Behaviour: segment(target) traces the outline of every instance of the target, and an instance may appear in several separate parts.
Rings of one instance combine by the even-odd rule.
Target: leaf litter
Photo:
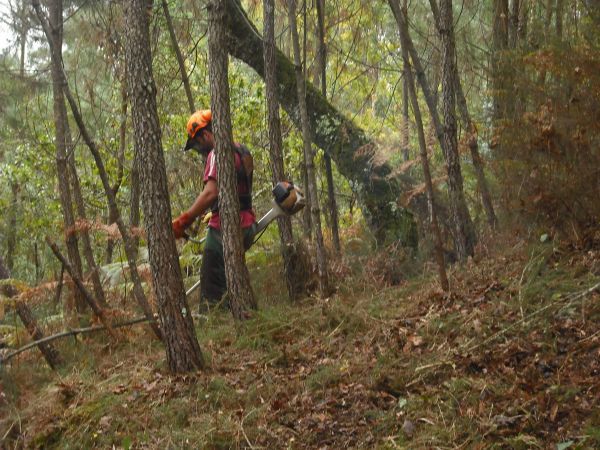
[[[54,380],[50,374],[37,384],[22,384],[19,372],[46,370],[34,356],[23,358],[2,376],[3,386],[9,380],[22,388],[2,405],[6,429],[19,418],[21,426],[12,427],[6,438],[30,447],[72,446],[130,448],[198,447],[219,448],[413,448],[452,447],[487,448],[493,446],[516,448],[564,446],[567,441],[586,449],[600,445],[600,335],[596,327],[600,317],[598,285],[598,252],[564,254],[543,250],[533,258],[523,247],[516,246],[451,271],[452,294],[440,292],[431,273],[395,286],[376,289],[365,279],[354,277],[333,298],[322,300],[309,298],[297,305],[281,304],[266,305],[256,319],[239,326],[225,313],[215,313],[199,329],[200,343],[211,365],[207,371],[181,376],[168,374],[162,348],[143,331],[129,331],[127,342],[108,355],[100,353],[102,346],[91,338],[85,342],[86,350],[99,352],[93,362],[77,361],[75,353],[73,367]]]

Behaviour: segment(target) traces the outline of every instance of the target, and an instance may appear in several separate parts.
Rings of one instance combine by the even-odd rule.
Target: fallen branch
[[[79,290],[82,294],[94,313],[106,328],[110,335],[114,340],[118,339],[107,319],[103,309],[98,304],[94,298],[84,285],[80,278],[75,274],[70,264],[62,254],[55,243],[47,236],[46,241],[59,261],[63,264],[63,266],[70,276]]]
[[[93,326],[89,327],[72,329],[34,341],[16,350],[2,358],[0,358],[0,364],[3,364],[19,354],[33,347],[64,337],[104,330],[107,330],[107,327],[103,325]],[[124,322],[111,325],[113,329],[114,329],[151,321],[144,316]]]

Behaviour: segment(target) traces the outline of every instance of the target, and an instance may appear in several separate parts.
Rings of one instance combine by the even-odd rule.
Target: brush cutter
[[[305,207],[305,200],[303,192],[291,182],[283,181],[276,184],[272,191],[274,198],[272,201],[272,207],[256,224],[250,246],[246,250],[259,240],[259,238],[271,222],[280,217],[293,215]],[[200,280],[189,288],[186,294],[188,296],[200,286]],[[203,243],[207,237],[198,240],[188,237],[185,238],[196,243]]]

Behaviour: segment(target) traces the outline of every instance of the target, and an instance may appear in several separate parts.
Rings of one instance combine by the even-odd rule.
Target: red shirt
[[[213,149],[208,155],[205,168],[203,181],[206,183],[210,179],[217,181],[217,174],[216,157]],[[240,220],[242,228],[249,228],[256,220],[254,212],[251,208],[250,210],[240,210]],[[207,225],[215,229],[220,230],[220,218],[218,212],[214,212]],[[239,170],[242,164],[240,156],[237,151],[235,154],[235,171]]]

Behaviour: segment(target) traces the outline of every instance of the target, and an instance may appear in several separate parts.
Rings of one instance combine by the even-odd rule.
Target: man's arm
[[[204,211],[210,207],[218,197],[218,191],[217,182],[213,179],[209,179],[205,184],[203,191],[199,195],[196,199],[191,207],[186,211],[190,218],[194,219],[204,213]]]

